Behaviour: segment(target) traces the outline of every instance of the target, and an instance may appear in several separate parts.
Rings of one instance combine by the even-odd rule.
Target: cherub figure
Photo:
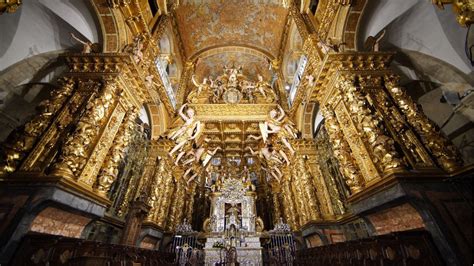
[[[168,153],[172,156],[172,155],[179,150],[182,151],[178,155],[178,161],[186,152],[182,150],[185,145],[191,141],[196,139],[200,135],[202,128],[200,121],[196,120],[195,117],[194,109],[190,108],[186,109],[186,114],[183,113],[184,109],[188,104],[184,104],[179,110],[179,116],[186,122],[182,126],[172,129],[168,135],[168,138],[175,141],[176,143],[175,147]]]
[[[286,115],[283,109],[278,104],[278,109],[274,109],[270,111],[269,115],[269,119],[263,123],[261,122],[259,125],[264,142],[267,143],[268,138],[269,134],[275,134],[282,142],[288,149],[292,155],[296,152],[295,151],[289,141],[289,139],[293,139],[297,138],[297,131],[294,127],[294,124],[289,119]]]
[[[197,82],[196,79],[195,75],[192,76],[192,80],[193,84],[197,87],[197,92],[196,96],[199,96],[202,91],[208,90],[212,87],[214,86],[212,79],[204,78],[202,83]],[[209,84],[208,85],[208,80],[211,83]]]
[[[83,45],[82,53],[87,54],[92,52],[92,49],[93,43],[88,40],[84,41],[79,38],[72,33],[70,33],[72,38]]]

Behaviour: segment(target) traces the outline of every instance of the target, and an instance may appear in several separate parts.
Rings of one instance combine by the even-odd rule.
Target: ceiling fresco
[[[243,74],[247,76],[251,80],[256,80],[258,74],[262,75],[265,80],[271,80],[272,73],[269,69],[269,62],[264,58],[250,54],[237,51],[234,52],[230,51],[226,51],[228,52],[211,55],[207,57],[199,59],[196,64],[195,71],[198,80],[201,80],[205,77],[209,77],[215,78],[219,75],[223,74],[223,69],[224,65],[238,67],[243,66]]]
[[[177,22],[180,34],[183,42],[186,54],[189,58],[196,53],[211,47],[234,45],[238,45],[248,47],[254,47],[265,51],[273,56],[277,56],[280,45],[288,10],[282,6],[281,1],[245,0],[203,0],[199,1],[184,0],[179,6],[176,11]]]

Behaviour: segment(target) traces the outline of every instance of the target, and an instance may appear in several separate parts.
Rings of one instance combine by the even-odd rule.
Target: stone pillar
[[[420,138],[423,143],[429,150],[440,167],[447,172],[452,172],[460,168],[463,164],[460,154],[454,146],[440,131],[432,121],[420,110],[417,105],[406,93],[403,88],[398,86],[398,78],[393,75],[388,75],[384,77],[386,89],[398,107],[404,115],[407,121],[420,137]]]

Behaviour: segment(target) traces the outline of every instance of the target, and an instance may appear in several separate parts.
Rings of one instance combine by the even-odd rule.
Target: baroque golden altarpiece
[[[110,215],[124,219],[132,206],[130,202],[139,199],[146,203],[143,223],[171,232],[186,218],[192,224],[197,212],[205,213],[200,221],[205,231],[210,219],[206,210],[205,198],[219,191],[227,178],[237,178],[270,208],[257,211],[262,227],[269,228],[282,217],[296,231],[312,223],[338,222],[357,218],[351,211],[351,203],[368,197],[395,182],[426,177],[447,177],[455,174],[463,165],[458,152],[408,95],[390,66],[394,54],[390,52],[359,52],[322,45],[320,40],[328,36],[333,21],[330,14],[336,10],[347,8],[351,1],[325,1],[316,25],[291,1],[285,4],[289,11],[288,20],[293,21],[302,40],[307,63],[301,83],[290,106],[281,81],[281,56],[269,58],[269,65],[277,74],[274,83],[259,75],[247,76],[240,66],[222,65],[214,79],[200,80],[193,74],[198,58],[186,58],[175,98],[171,97],[155,66],[155,59],[161,57],[157,42],[169,25],[176,25],[175,5],[163,8],[168,11],[160,16],[153,29],[149,29],[139,4],[134,1],[105,1],[94,4],[100,12],[120,13],[119,31],[126,27],[118,42],[127,44],[123,50],[103,46],[103,53],[86,46],[82,53],[68,53],[61,56],[69,69],[58,81],[59,87],[51,93],[51,97],[39,104],[37,115],[9,136],[3,145],[4,156],[1,163],[1,183],[15,186],[48,183],[84,196],[104,207]],[[303,131],[304,109],[310,105],[318,105],[324,118],[324,124],[317,138]],[[152,120],[152,140],[138,144],[137,140],[146,139],[146,129],[134,123],[143,105],[152,105],[161,111],[159,119]],[[127,170],[132,172],[127,185],[117,188],[116,180],[125,158],[138,161]],[[202,205],[195,203],[204,198]]]

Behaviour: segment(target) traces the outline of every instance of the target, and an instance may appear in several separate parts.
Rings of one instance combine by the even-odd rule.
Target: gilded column
[[[51,92],[51,98],[43,101],[36,107],[38,114],[31,120],[25,124],[23,128],[17,129],[10,134],[2,146],[3,150],[0,165],[0,176],[2,176],[15,171],[21,162],[33,148],[35,144],[43,133],[45,132],[52,122],[55,116],[62,108],[74,91],[75,83],[71,78],[62,78],[58,80],[60,84],[59,88]]]
[[[112,146],[109,150],[108,154],[103,164],[94,186],[95,191],[99,192],[100,195],[106,196],[112,185],[116,179],[119,171],[118,169],[120,162],[124,159],[126,146],[127,147],[131,139],[132,133],[135,127],[135,120],[138,113],[138,109],[134,107],[128,111],[125,119],[120,128],[114,139]]]
[[[163,195],[164,178],[163,175],[165,172],[165,162],[163,159],[159,159],[158,164],[155,170],[151,186],[149,199],[148,200],[148,204],[151,208],[148,214],[147,220],[152,222],[156,222],[159,215],[160,199],[162,199]]]
[[[159,209],[157,217],[157,224],[164,228],[166,225],[166,223],[170,210],[171,201],[175,198],[173,192],[175,188],[174,180],[171,171],[166,171],[166,169],[162,169],[164,170],[162,178],[164,179],[163,182],[164,186],[162,189],[162,193],[158,202],[159,202]]]
[[[306,224],[309,220],[309,214],[310,216],[309,210],[307,207],[307,200],[305,197],[303,185],[301,181],[301,173],[297,170],[300,170],[295,165],[292,170],[292,189],[299,220],[299,224],[302,225]]]
[[[178,180],[176,183],[174,192],[171,196],[170,213],[169,217],[169,221],[166,226],[168,230],[174,230],[177,224],[182,223],[183,213],[185,189],[185,186],[182,181],[183,180]]]
[[[77,180],[91,153],[96,143],[100,131],[107,121],[109,112],[116,100],[118,90],[114,80],[106,80],[102,85],[101,91],[97,94],[95,98],[86,105],[85,111],[77,123],[75,129],[63,145],[57,161],[52,168],[52,175],[61,176]]]
[[[173,224],[173,228],[175,228],[177,224],[179,224],[183,222],[185,214],[185,203],[186,196],[185,198],[186,192],[186,185],[183,179],[178,182],[176,197],[175,199],[177,202],[175,203],[177,207],[176,209],[177,211],[175,216],[176,218],[175,224]]]
[[[301,184],[304,191],[305,198],[307,209],[309,216],[309,220],[314,221],[321,219],[320,210],[317,200],[317,197],[315,193],[315,189],[313,185],[312,177],[311,177],[309,169],[307,169],[305,162],[305,158],[302,156],[298,156],[296,159],[296,168],[298,169],[299,175],[301,179]]]
[[[363,179],[360,174],[360,172],[353,158],[349,145],[345,139],[342,131],[333,111],[328,108],[322,108],[322,112],[325,119],[325,125],[328,132],[329,138],[332,144],[332,148],[334,156],[339,161],[339,167],[340,171],[343,175],[345,183],[348,185],[352,194],[359,192],[363,186]]]
[[[192,182],[189,186],[187,192],[187,198],[189,199],[186,204],[185,215],[185,216],[190,224],[192,223],[193,211],[194,204],[195,198],[195,192],[197,184],[196,182]]]
[[[365,91],[368,92],[372,103],[378,110],[382,114],[387,126],[395,140],[396,140],[404,153],[409,163],[415,168],[434,168],[434,162],[425,148],[407,122],[404,116],[395,105],[384,88],[382,86],[382,77],[374,77],[368,76],[360,79],[361,84]]]
[[[285,175],[284,179],[282,183],[283,200],[283,204],[285,217],[287,223],[291,225],[293,229],[297,229],[300,225],[298,222],[297,215],[297,211],[295,205],[293,201],[290,179],[288,175]]]
[[[274,224],[278,222],[280,217],[283,217],[282,213],[281,208],[279,197],[279,191],[273,191],[272,193],[273,211],[273,222]]]
[[[448,172],[452,172],[461,167],[463,163],[460,154],[451,142],[445,137],[439,131],[435,124],[425,115],[418,109],[417,105],[406,93],[402,88],[397,85],[398,81],[395,76],[385,76],[385,84],[389,93],[404,115],[409,123],[420,137],[422,142],[429,150],[441,168]]]
[[[184,101],[185,94],[187,93],[188,85],[188,81],[190,80],[194,70],[195,63],[191,61],[188,61],[185,63],[185,67],[181,75],[180,80],[180,81],[177,93],[177,104],[176,108],[179,108]]]
[[[153,152],[149,152],[148,157],[146,158],[146,162],[144,165],[143,171],[139,180],[138,184],[134,198],[136,199],[142,197],[147,197],[150,193],[151,186],[155,172],[157,157]]]
[[[321,218],[326,219],[333,218],[334,212],[332,208],[332,204],[330,202],[330,196],[320,169],[315,156],[308,156],[308,159],[305,160],[306,168],[311,173],[317,199],[319,203],[320,209]]]
[[[386,130],[383,124],[383,120],[379,115],[369,108],[369,103],[366,97],[362,93],[360,88],[354,84],[354,80],[348,79],[342,79],[338,85],[341,89],[344,96],[345,102],[349,105],[349,109],[353,119],[359,131],[363,134],[373,156],[373,160],[383,173],[398,169],[403,169],[405,165],[395,148],[395,141],[389,136],[385,135]]]

